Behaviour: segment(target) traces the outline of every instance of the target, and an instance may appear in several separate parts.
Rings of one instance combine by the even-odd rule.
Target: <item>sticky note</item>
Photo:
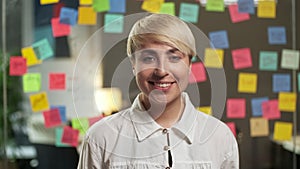
[[[47,110],[49,109],[49,105],[48,101],[47,94],[46,92],[40,92],[42,93],[38,93],[30,95],[29,97],[31,105],[32,111],[35,112]]]
[[[40,40],[34,43],[32,46],[37,57],[39,59],[43,60],[54,56],[53,50],[50,45],[47,39],[43,39],[41,40]]]
[[[144,0],[141,7],[143,10],[153,13],[159,13],[161,7],[164,2],[164,0]]]
[[[203,63],[199,62],[195,63],[192,63],[191,68],[191,72],[189,78],[189,82],[192,83],[201,82],[206,81],[207,77],[206,78],[206,73]]]
[[[268,136],[269,134],[269,124],[267,119],[257,117],[255,118],[250,118],[250,133],[251,137],[257,137]]]
[[[89,126],[91,126],[103,118],[103,115],[99,115],[101,116],[88,118]]]
[[[214,48],[225,49],[229,48],[229,44],[228,40],[227,31],[225,30],[219,30],[221,31],[217,31],[209,32],[209,38],[214,47]]]
[[[62,140],[63,128],[61,127],[56,127],[55,130],[55,146],[60,147],[70,147],[70,145],[62,143],[61,140]]]
[[[175,3],[173,2],[166,2],[162,4],[160,9],[159,13],[163,14],[167,14],[175,16]]]
[[[60,1],[58,0],[40,0],[40,4],[43,5],[50,4],[57,3]]]
[[[300,73],[298,73],[298,90],[300,93]]]
[[[79,134],[79,130],[73,129],[73,128],[69,126],[65,126],[64,125],[63,130],[61,141],[62,143],[70,145],[74,147],[76,147],[78,144]]]
[[[179,18],[187,22],[196,23],[198,22],[199,10],[199,6],[198,4],[186,3],[181,3],[180,5],[179,14]]]
[[[269,51],[260,51],[259,54],[259,70],[276,71],[278,68],[278,54],[277,52]]]
[[[279,105],[279,109],[280,111],[291,112],[295,112],[296,110],[296,105],[297,97],[296,93],[288,92],[279,92],[279,99],[278,97]]]
[[[234,122],[228,122],[226,123],[227,125],[230,129],[235,137],[236,137],[236,126]]]
[[[66,88],[66,74],[64,73],[49,73],[49,90],[65,90]]]
[[[290,69],[296,70],[299,69],[299,51],[297,50],[283,49],[282,51],[281,68]]]
[[[51,20],[52,30],[53,36],[56,37],[68,36],[70,34],[71,30],[71,29],[70,25],[66,24],[63,24],[59,22],[59,18],[52,18]]]
[[[290,92],[291,90],[291,75],[287,73],[275,73],[277,74],[273,74],[272,78],[273,84],[273,91],[274,93],[283,92]]]
[[[56,109],[51,109],[43,112],[44,122],[46,128],[49,128],[58,126],[62,124],[62,121],[60,117],[59,109],[55,108]]]
[[[10,58],[9,75],[12,76],[20,76],[26,73],[27,71],[27,67],[26,58],[25,58],[18,56],[11,56]]]
[[[252,115],[255,116],[262,116],[262,103],[266,101],[268,101],[268,97],[261,97],[257,98],[253,98],[251,99]]]
[[[82,5],[92,5],[93,0],[79,0],[79,4]]]
[[[246,114],[246,100],[242,98],[230,98],[229,100],[228,98],[226,105],[227,109],[226,114],[227,112],[227,118],[245,118]]]
[[[36,92],[40,91],[41,87],[41,74],[39,73],[27,73],[22,76],[23,86],[23,90],[25,93],[32,92]]]
[[[36,27],[34,29],[34,42],[44,39],[47,39],[52,49],[56,48],[55,47],[55,38],[53,36],[52,26],[50,23],[49,25],[45,25]]]
[[[224,0],[207,0],[206,5],[206,11],[222,12],[224,12]]]
[[[262,116],[266,119],[271,119],[269,120],[275,119],[279,119],[281,116],[278,105],[278,100],[276,99],[272,99],[274,100],[270,100],[262,103],[262,114],[263,112]]]
[[[233,4],[228,6],[229,10],[230,16],[232,23],[235,23],[245,21],[250,19],[250,15],[247,13],[240,13],[238,10],[238,6],[237,4]]]
[[[276,123],[275,121],[274,128],[274,132],[273,139],[279,141],[290,140],[292,137],[292,132],[293,124],[288,122],[283,122],[277,121]]]
[[[238,86],[238,92],[243,93],[256,93],[257,89],[257,74],[255,73],[239,73]]]
[[[250,48],[239,48],[241,49],[236,49],[232,50],[232,56],[234,69],[239,69],[248,68],[252,67],[252,58]]]
[[[268,27],[268,40],[269,44],[274,45],[282,45],[287,43],[286,36],[286,30],[284,26],[272,26]]]
[[[224,54],[224,50],[220,49],[206,48],[205,50],[205,54],[204,61],[205,67],[218,68],[222,68],[223,66]]]
[[[73,118],[71,121],[72,124],[72,128],[75,129],[79,130],[80,134],[80,135],[84,135],[89,127],[89,122],[88,118]]]
[[[62,7],[61,10],[59,17],[59,22],[65,24],[71,25],[73,26],[77,23],[78,11],[76,9],[67,7]]]
[[[66,106],[62,105],[52,105],[51,104],[50,109],[58,109],[60,114],[60,116],[62,123],[66,123],[67,121],[66,110]]]
[[[276,4],[275,0],[271,1],[258,1],[257,10],[257,16],[260,18],[276,18]]]
[[[197,107],[197,111],[198,110],[206,114],[211,115],[212,115],[212,110],[211,106],[200,106],[202,107]]]
[[[254,0],[238,0],[237,3],[238,7],[238,11],[241,13],[245,13],[254,14],[255,10],[254,9]]]
[[[78,7],[78,24],[83,25],[95,25],[97,22],[97,13],[92,9],[94,8],[90,7],[89,7],[82,6]]]
[[[120,14],[113,14],[107,13],[106,15],[105,13],[105,18],[103,19],[105,19],[104,23],[105,21],[104,28],[104,32],[109,33],[122,33],[124,28],[124,16]]]
[[[102,12],[109,11],[110,9],[110,0],[93,0],[93,1],[92,5],[95,12]]]
[[[32,47],[26,47],[21,49],[22,57],[24,57],[26,59],[26,63],[28,67],[31,66],[38,64],[42,63],[40,62],[42,61],[38,60]]]
[[[114,13],[125,13],[126,11],[126,0],[110,0],[110,10],[107,12]]]

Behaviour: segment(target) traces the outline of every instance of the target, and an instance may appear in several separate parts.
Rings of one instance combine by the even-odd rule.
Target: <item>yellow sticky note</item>
[[[78,24],[85,25],[95,25],[97,22],[97,14],[93,9],[93,7],[86,7],[80,6],[82,7],[78,7]]]
[[[264,118],[258,117],[256,118],[250,118],[250,133],[251,137],[253,137],[268,136],[269,134],[269,127],[268,120]]]
[[[94,0],[81,0],[79,1],[80,5],[91,5],[93,1]]]
[[[167,14],[175,16],[175,3],[173,2],[166,2],[162,4],[160,10],[159,14],[160,13],[163,14]]]
[[[273,139],[278,141],[289,140],[291,139],[292,135],[292,130],[293,124],[288,122],[275,122],[274,131]]]
[[[32,47],[26,47],[21,49],[22,57],[26,58],[26,62],[27,66],[31,66],[33,65],[40,64],[42,61],[37,58],[34,51]]]
[[[212,115],[212,111],[211,106],[200,106],[202,107],[197,107],[197,111],[198,110],[205,113],[205,114]]]
[[[256,93],[257,89],[257,74],[253,73],[239,73],[238,86],[238,92],[245,93]]]
[[[40,4],[43,5],[50,4],[57,3],[60,1],[58,0],[40,0]]]
[[[159,13],[160,11],[160,9],[162,5],[164,2],[164,0],[144,0],[141,8],[146,11],[154,13]]]
[[[279,110],[281,111],[294,112],[296,111],[296,103],[297,97],[296,93],[286,92],[279,92],[279,100],[278,98],[279,104],[278,102],[279,106]]]
[[[46,92],[42,92],[42,93],[33,94],[29,96],[30,101],[33,113],[34,112],[43,111],[43,110],[47,110],[49,109],[49,105],[48,101],[47,94]]]
[[[222,68],[223,66],[224,50],[220,49],[206,48],[205,50],[205,54],[204,63],[206,67],[218,68]]]
[[[275,18],[276,16],[276,2],[274,1],[258,1],[257,12],[257,16],[260,18]]]

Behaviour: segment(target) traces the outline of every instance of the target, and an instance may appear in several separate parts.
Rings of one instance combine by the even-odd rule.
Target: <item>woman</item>
[[[107,117],[93,125],[88,131],[84,140],[79,162],[78,169],[86,169],[95,168],[99,169],[114,168],[118,169],[133,168],[143,169],[150,168],[174,168],[178,169],[209,168],[239,168],[238,146],[234,137],[230,130],[224,123],[213,117],[205,114],[196,110],[189,99],[188,94],[184,92],[188,85],[192,57],[196,55],[196,50],[194,36],[186,23],[174,16],[163,14],[152,14],[136,22],[130,32],[127,44],[127,52],[132,64],[132,69],[136,78],[136,82],[141,92],[136,98],[131,107],[127,109]]]

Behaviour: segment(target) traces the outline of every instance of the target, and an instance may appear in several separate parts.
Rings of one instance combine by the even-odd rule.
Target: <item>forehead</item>
[[[176,48],[166,44],[154,43],[147,43],[143,44],[143,46],[138,50],[136,51],[148,51],[152,50],[150,51],[165,52],[171,52],[178,51],[178,49],[176,49]]]

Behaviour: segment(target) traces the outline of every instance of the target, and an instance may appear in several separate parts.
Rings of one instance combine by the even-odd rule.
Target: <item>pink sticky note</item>
[[[53,18],[51,19],[52,31],[54,37],[68,36],[70,34],[71,30],[71,26],[67,24],[63,24],[59,22],[59,18]]]
[[[262,114],[264,118],[269,119],[277,119],[281,118],[281,116],[278,104],[278,100],[268,100],[270,101],[263,102],[262,105]]]
[[[49,90],[64,90],[66,87],[66,77],[65,73],[50,73],[49,76]]]
[[[103,118],[102,114],[101,116],[96,117],[88,118],[89,124],[89,126],[91,126],[95,123]]]
[[[189,82],[192,83],[201,82],[206,81],[207,77],[206,78],[206,73],[203,63],[199,62],[195,63],[193,63],[191,67],[191,72],[189,78]]]
[[[45,111],[44,110],[43,115],[45,123],[44,123],[46,128],[54,127],[58,126],[62,124],[62,121],[60,116],[59,109],[57,108],[53,108],[55,109],[51,109],[47,111]]]
[[[242,49],[238,49],[232,50],[232,53],[233,65],[235,69],[239,69],[252,67],[252,58],[250,48],[240,48]]]
[[[226,123],[227,125],[230,129],[236,138],[236,127],[234,122],[228,122]]]
[[[66,126],[63,128],[63,132],[61,142],[67,144],[68,144],[75,147],[78,145],[79,131],[80,130],[74,129],[73,128],[69,126]]]
[[[20,56],[11,56],[10,59],[10,63],[9,74],[12,76],[19,76],[23,75],[28,72],[27,71],[26,58],[24,58]]]
[[[228,99],[227,102],[227,117],[230,118],[245,118],[246,112],[246,101],[245,99],[237,98],[231,98],[233,99]]]
[[[249,13],[240,13],[238,10],[238,5],[236,4],[231,4],[233,5],[229,5],[229,10],[232,23],[235,23],[247,20],[251,19],[250,18],[250,17]]]

